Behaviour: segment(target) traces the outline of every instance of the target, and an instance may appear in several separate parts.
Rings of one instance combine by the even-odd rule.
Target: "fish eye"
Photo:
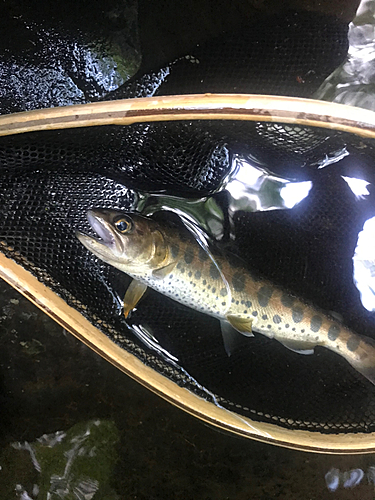
[[[123,217],[114,222],[114,224],[116,228],[120,233],[124,234],[128,232],[132,229],[133,225],[132,220],[124,217]]]

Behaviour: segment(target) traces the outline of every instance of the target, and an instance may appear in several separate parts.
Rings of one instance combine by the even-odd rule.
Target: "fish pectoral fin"
[[[164,279],[168,274],[172,272],[176,265],[175,261],[171,263],[158,269],[153,270],[152,273],[153,278],[158,279]]]
[[[133,279],[128,288],[125,294],[124,299],[124,315],[126,319],[129,314],[136,306],[144,294],[147,289],[147,285],[144,284],[138,281]]]
[[[252,319],[239,317],[237,316],[231,315],[227,315],[226,318],[227,320],[234,329],[243,335],[250,337],[253,337],[252,330]]]
[[[314,354],[314,349],[316,346],[316,344],[310,342],[306,342],[290,339],[276,339],[281,343],[287,348],[299,354],[307,355],[311,355]]]

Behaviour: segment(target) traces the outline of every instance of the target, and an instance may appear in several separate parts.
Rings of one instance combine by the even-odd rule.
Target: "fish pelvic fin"
[[[316,345],[316,344],[308,342],[298,341],[290,339],[277,339],[277,340],[290,350],[299,354],[308,355],[310,355],[314,354],[314,349]]]
[[[251,337],[253,336],[252,331],[252,320],[248,318],[243,318],[236,316],[232,315],[228,315],[227,314],[226,319],[234,329],[243,335]]]

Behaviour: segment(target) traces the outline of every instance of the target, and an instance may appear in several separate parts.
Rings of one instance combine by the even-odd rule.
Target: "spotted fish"
[[[89,222],[101,239],[97,239],[77,232],[77,236],[82,244],[102,260],[126,273],[133,278],[124,298],[124,309],[125,317],[135,307],[148,286],[185,305],[220,319],[227,352],[232,350],[235,331],[252,337],[252,329],[270,338],[276,339],[290,349],[305,354],[312,353],[315,346],[323,346],[342,356],[359,372],[375,385],[375,340],[358,335],[333,318],[306,304],[291,294],[267,281],[253,276],[248,270],[222,257],[213,257],[198,241],[187,238],[179,229],[136,214],[102,209],[88,211]]]

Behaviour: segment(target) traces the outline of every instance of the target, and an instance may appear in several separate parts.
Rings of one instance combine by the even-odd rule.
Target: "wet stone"
[[[270,299],[273,293],[273,289],[272,288],[267,286],[262,286],[259,290],[257,294],[258,301],[260,306],[263,307],[267,307]]]
[[[321,316],[315,315],[311,318],[310,329],[314,332],[318,332],[322,324],[322,320]]]

